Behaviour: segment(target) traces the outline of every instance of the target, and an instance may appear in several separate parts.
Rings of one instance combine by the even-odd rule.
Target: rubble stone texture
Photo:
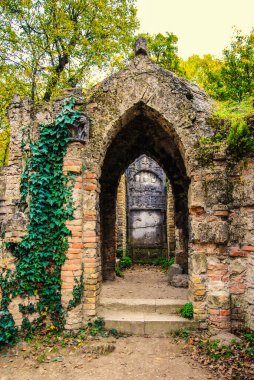
[[[222,330],[227,331],[244,325],[254,328],[254,159],[248,159],[234,166],[230,165],[225,154],[221,154],[214,158],[213,164],[203,168],[196,158],[196,146],[200,137],[213,135],[207,120],[214,107],[207,96],[200,88],[168,71],[162,69],[149,59],[145,46],[137,46],[137,55],[126,68],[99,84],[85,97],[77,90],[72,91],[78,99],[77,105],[90,120],[89,139],[84,143],[76,141],[69,144],[64,164],[64,171],[72,171],[77,174],[74,190],[74,220],[67,223],[73,235],[69,240],[68,258],[62,269],[63,300],[66,305],[71,296],[75,277],[79,276],[83,262],[85,274],[85,294],[83,303],[69,314],[67,327],[76,328],[90,316],[96,315],[102,279],[115,279],[116,230],[116,198],[119,179],[130,163],[143,154],[156,159],[170,181],[175,204],[175,224],[180,244],[181,264],[189,276],[189,294],[194,306],[194,314],[201,327],[216,331]],[[15,98],[9,110],[11,137],[9,166],[0,170],[0,215],[2,226],[6,233],[4,239],[15,242],[20,240],[24,234],[27,221],[25,212],[18,212],[16,205],[19,198],[19,186],[24,158],[21,152],[22,133],[27,133],[30,127],[31,138],[36,138],[38,122],[51,121],[60,108],[62,101],[71,95],[71,91],[65,91],[62,98],[52,104],[40,105],[39,109],[34,109],[29,101]]]

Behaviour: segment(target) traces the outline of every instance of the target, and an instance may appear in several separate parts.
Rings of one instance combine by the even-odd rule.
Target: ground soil
[[[50,379],[65,380],[69,379],[76,380],[135,380],[141,379],[152,380],[156,379],[179,380],[185,380],[189,379],[198,380],[215,379],[215,377],[207,370],[188,356],[182,353],[180,342],[176,343],[172,337],[167,338],[141,337],[127,337],[115,340],[111,340],[111,345],[115,346],[114,351],[105,355],[89,355],[81,348],[63,348],[57,352],[53,353],[51,348],[46,357],[46,362],[39,363],[37,358],[40,358],[39,352],[29,348],[29,346],[12,350],[7,354],[0,353],[0,380],[52,380]]]
[[[168,285],[168,281],[166,272],[161,270],[159,267],[143,266],[136,265],[131,268],[124,271],[124,278],[117,277],[115,281],[107,281],[103,283],[101,295],[102,297],[115,298],[120,298],[165,299],[188,299],[188,289],[176,288]]]
[[[70,345],[64,343],[64,339],[56,344],[50,340],[45,343],[38,339],[29,343],[20,343],[13,348],[5,351],[0,351],[0,380],[49,380],[53,379],[62,380],[119,380],[134,380],[139,379],[152,380],[156,379],[179,380],[191,379],[196,380],[216,379],[209,371],[196,362],[187,354],[182,352],[183,343],[177,341],[172,337],[159,338],[155,337],[138,337],[130,336],[117,339],[113,337],[105,338],[94,338],[88,337],[88,341],[79,343],[75,342]],[[156,267],[136,267],[126,270],[124,279],[118,278],[113,282],[103,283],[102,297],[119,298],[174,298],[187,299],[187,289],[178,289],[168,286],[166,274]],[[106,349],[97,351],[96,346],[105,345]],[[89,351],[90,345],[95,345],[95,350]],[[106,350],[108,345],[110,349]]]

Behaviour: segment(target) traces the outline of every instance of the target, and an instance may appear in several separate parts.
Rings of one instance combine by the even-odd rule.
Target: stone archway
[[[74,206],[74,219],[67,224],[73,235],[69,239],[69,248],[66,261],[62,268],[62,293],[65,304],[71,298],[75,279],[80,275],[82,263],[84,265],[85,290],[83,303],[70,313],[68,322],[72,328],[79,326],[84,319],[97,314],[103,272],[113,273],[114,229],[110,224],[115,218],[116,189],[120,176],[130,163],[141,154],[147,154],[157,161],[170,179],[175,199],[176,222],[184,231],[185,250],[184,261],[188,265],[190,298],[193,302],[195,319],[200,322],[200,326],[227,330],[244,322],[253,327],[253,287],[251,280],[253,273],[253,160],[249,159],[244,167],[237,166],[229,172],[225,155],[222,151],[215,155],[211,166],[202,167],[197,159],[196,147],[200,137],[213,135],[213,130],[207,121],[213,105],[202,89],[166,70],[161,69],[149,58],[145,45],[137,43],[135,57],[126,68],[93,88],[85,97],[77,90],[69,92],[51,105],[32,113],[30,103],[16,98],[9,110],[10,125],[12,129],[10,149],[10,165],[1,172],[1,219],[5,222],[6,240],[17,242],[25,233],[25,220],[17,210],[16,204],[19,197],[19,183],[21,172],[21,153],[22,128],[32,125],[32,131],[36,135],[38,122],[51,120],[65,98],[74,95],[78,98],[76,106],[90,119],[90,137],[84,142],[70,142],[64,164],[64,170],[76,173],[76,181],[73,192]]]
[[[101,275],[108,276],[114,272],[115,238],[115,204],[117,187],[120,176],[131,162],[141,154],[146,153],[158,162],[171,180],[176,204],[177,224],[185,230],[185,250],[190,255],[184,255],[186,268],[188,260],[191,297],[195,305],[195,316],[206,324],[207,318],[206,290],[207,268],[206,254],[198,247],[206,215],[204,187],[202,183],[202,169],[198,164],[196,158],[195,145],[200,137],[211,133],[206,121],[211,108],[211,103],[202,90],[169,72],[161,69],[150,60],[145,52],[137,55],[126,69],[105,81],[91,93],[86,109],[92,124],[90,141],[86,145],[84,153],[84,162],[89,171],[85,180],[88,187],[83,197],[84,218],[94,218],[96,238],[92,244],[90,238],[84,239],[84,257],[95,255],[97,266],[90,278],[87,272],[87,290],[94,289],[94,307],[90,304],[84,305],[90,315],[96,312],[96,303],[99,298]],[[84,221],[84,229],[92,223]],[[198,268],[197,260],[201,263]]]
[[[183,251],[182,255],[178,257],[178,263],[182,265],[187,273],[188,261],[188,207],[187,202],[189,181],[181,155],[170,135],[156,120],[152,120],[147,114],[146,106],[140,103],[135,109],[135,117],[126,124],[112,142],[107,151],[102,168],[102,174],[100,180],[101,189],[100,200],[101,224],[101,250],[103,273],[104,279],[113,279],[115,275],[116,233],[115,229],[116,219],[116,198],[118,185],[121,174],[127,169],[128,165],[141,155],[144,154],[154,158],[161,166],[170,180],[175,200],[175,206],[176,226],[183,231]]]

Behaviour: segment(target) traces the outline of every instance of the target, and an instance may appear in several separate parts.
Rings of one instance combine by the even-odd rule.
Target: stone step
[[[100,310],[123,311],[136,312],[147,313],[170,314],[176,314],[178,309],[182,307],[189,300],[173,299],[125,299],[101,298],[100,303]]]
[[[105,327],[108,329],[115,329],[119,331],[135,335],[148,335],[163,336],[171,334],[177,331],[182,328],[190,329],[194,329],[197,327],[197,323],[194,321],[186,319],[176,315],[168,315],[153,313],[128,312],[122,311],[112,311],[104,310],[100,312],[99,316],[104,318],[105,322]]]

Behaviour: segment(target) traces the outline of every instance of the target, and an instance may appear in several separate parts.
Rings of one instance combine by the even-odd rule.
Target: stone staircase
[[[151,335],[162,336],[173,333],[182,328],[194,329],[198,326],[195,321],[190,320],[183,318],[177,314],[177,310],[188,301],[187,300],[173,299],[123,299],[101,298],[98,315],[104,318],[106,328],[110,329],[114,328],[121,332],[124,332],[136,335]]]

